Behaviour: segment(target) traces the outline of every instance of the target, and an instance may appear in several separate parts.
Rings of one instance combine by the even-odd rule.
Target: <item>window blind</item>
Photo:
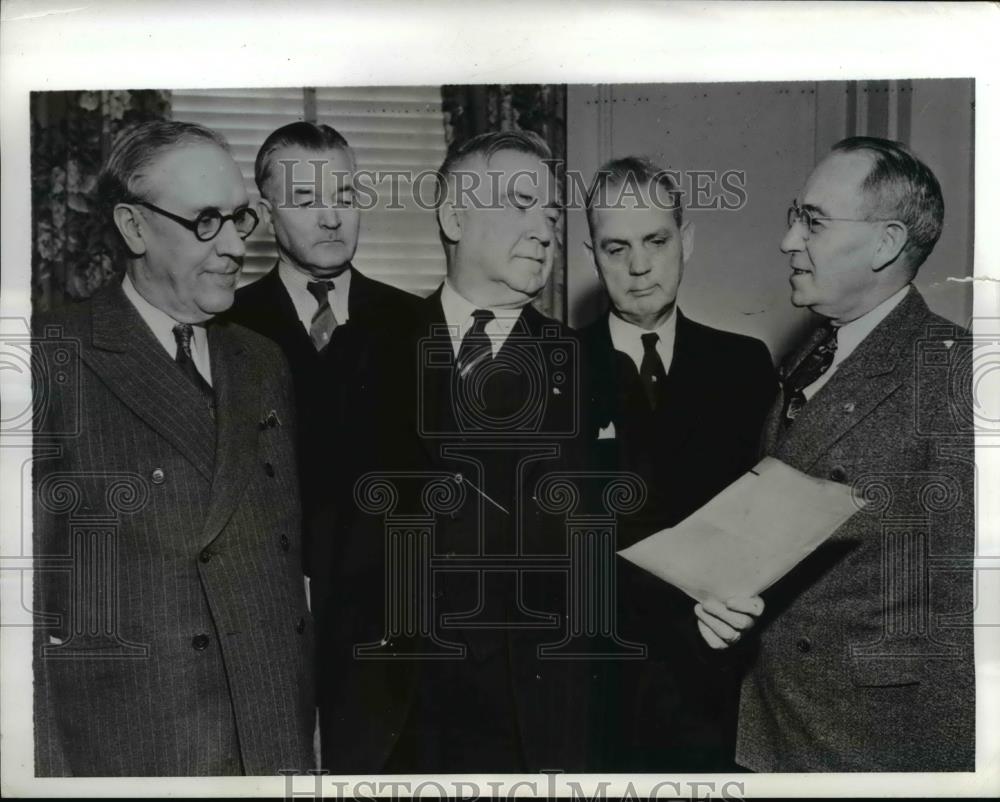
[[[362,211],[359,247],[353,264],[365,274],[419,295],[427,295],[442,281],[446,267],[433,211],[419,206],[413,196],[414,185],[408,178],[396,177],[396,202],[403,208],[390,210],[392,181],[385,172],[403,170],[413,175],[438,169],[445,156],[446,145],[439,87],[384,87],[296,88],[174,90],[172,94],[172,118],[200,123],[220,132],[229,140],[253,202],[259,197],[253,178],[254,159],[262,142],[274,129],[293,121],[314,118],[339,130],[354,149],[359,170],[365,171],[379,201],[374,208]],[[243,282],[251,282],[270,269],[277,257],[272,235],[261,225],[248,240]],[[427,179],[418,187],[425,206],[432,196],[433,180]]]

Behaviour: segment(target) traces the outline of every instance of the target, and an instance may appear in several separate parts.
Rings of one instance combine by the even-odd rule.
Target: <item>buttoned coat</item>
[[[736,762],[756,771],[973,771],[975,698],[971,619],[973,605],[971,560],[974,544],[974,471],[971,433],[970,352],[963,330],[929,311],[921,295],[912,287],[902,301],[839,366],[827,383],[809,400],[789,428],[782,423],[782,397],[773,406],[765,431],[764,452],[810,475],[851,485],[857,498],[867,502],[815,552],[767,593],[753,664],[742,685]],[[814,349],[822,335],[817,333],[792,355],[783,372],[786,377]]]
[[[300,515],[293,440],[294,415],[287,367],[276,346],[242,327],[217,321],[207,329],[216,412],[159,343],[118,285],[56,315],[35,318],[38,405],[34,474],[34,522],[36,635],[35,672],[36,773],[40,776],[94,776],[268,774],[314,766],[311,745],[315,717],[311,654],[313,635],[300,566]]]
[[[539,658],[539,646],[559,643],[566,633],[566,579],[557,565],[518,573],[518,556],[553,561],[566,554],[567,537],[563,518],[543,512],[535,497],[540,479],[551,472],[584,467],[571,456],[579,434],[580,395],[575,374],[580,354],[573,333],[527,306],[494,362],[529,367],[499,374],[498,381],[512,380],[511,392],[467,397],[465,406],[451,401],[454,354],[438,292],[420,303],[417,318],[386,377],[395,392],[381,394],[396,412],[379,417],[394,431],[390,453],[381,455],[380,469],[397,490],[378,487],[363,495],[393,499],[391,515],[411,529],[430,524],[434,535],[426,540],[435,558],[435,571],[401,594],[417,599],[427,612],[423,621],[445,645],[422,644],[429,657],[410,657],[414,620],[402,620],[390,605],[402,589],[388,586],[386,529],[391,521],[372,514],[360,515],[345,547],[331,606],[341,614],[329,616],[320,644],[325,679],[332,692],[322,697],[323,765],[338,773],[425,772],[583,770],[588,689],[579,661]],[[426,480],[438,477],[455,485],[455,509],[434,512],[434,499],[443,504],[447,491],[421,492]],[[476,629],[455,619],[489,614],[527,620]],[[482,571],[474,561],[487,552],[510,570]],[[500,742],[520,756],[497,755],[488,744],[498,728]],[[538,377],[528,390],[519,380]],[[408,733],[413,736],[403,750],[399,741]],[[432,716],[423,714],[421,704],[434,707]],[[470,414],[468,419],[454,411],[459,406]],[[455,679],[451,693],[444,676]],[[498,720],[482,718],[485,709]]]
[[[337,326],[324,350],[317,352],[275,267],[257,281],[238,290],[233,307],[225,313],[225,317],[274,341],[281,349],[290,367],[295,394],[297,423],[297,449],[305,528],[304,568],[310,579],[314,612],[323,604],[332,565],[340,560],[337,532],[346,530],[355,511],[352,488],[373,445],[365,439],[380,431],[378,419],[369,421],[379,408],[381,399],[375,397],[381,373],[386,369],[385,351],[409,326],[419,299],[392,286],[373,280],[352,266],[347,303],[349,319]]]
[[[678,524],[755,464],[762,426],[778,387],[774,367],[766,346],[759,340],[705,326],[687,317],[678,309],[672,362],[655,411],[649,408],[636,366],[629,356],[614,349],[607,315],[581,330],[583,361],[588,374],[588,444],[596,464],[607,470],[636,472],[646,483],[647,500],[642,508],[618,521],[618,544],[621,549],[660,530]],[[591,674],[604,678],[608,686],[599,694],[603,715],[592,728],[596,769],[608,772],[722,771],[732,767],[739,679],[736,670],[712,672],[690,656],[699,649],[691,599],[620,556],[617,560],[618,619],[621,636],[646,648],[646,659],[596,663]]]

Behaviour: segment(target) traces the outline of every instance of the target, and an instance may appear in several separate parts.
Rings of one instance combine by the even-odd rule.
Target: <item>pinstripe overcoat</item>
[[[283,358],[275,345],[235,324],[216,322],[208,327],[216,414],[155,338],[117,284],[76,307],[34,321],[36,424],[34,475],[36,775],[41,776],[90,776],[276,774],[280,769],[310,769],[313,725],[312,630],[301,575],[300,509],[294,456],[291,381]]]
[[[930,312],[919,292],[911,288],[899,305],[875,328],[804,407],[789,429],[781,425],[782,398],[777,399],[765,428],[765,452],[809,474],[852,485],[857,496],[869,502],[796,569],[767,592],[755,658],[742,686],[736,762],[756,771],[973,771],[975,694],[972,636],[974,519],[974,474],[971,428],[971,343],[960,328]],[[787,376],[818,343],[814,336],[786,363]]]

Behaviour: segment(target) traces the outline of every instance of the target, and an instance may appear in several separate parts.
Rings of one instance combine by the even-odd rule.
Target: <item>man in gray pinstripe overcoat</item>
[[[128,132],[114,147],[98,184],[101,205],[126,266],[124,278],[79,305],[36,319],[35,583],[35,755],[37,776],[158,776],[267,774],[311,768],[313,727],[312,630],[300,567],[300,512],[292,433],[293,407],[287,366],[275,345],[241,327],[212,319],[231,305],[245,250],[244,240],[257,224],[239,171],[220,136],[198,125],[156,121]]]

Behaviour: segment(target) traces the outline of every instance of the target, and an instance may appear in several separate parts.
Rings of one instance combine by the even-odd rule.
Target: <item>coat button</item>
[[[282,534],[280,538],[280,545],[282,550],[286,552],[290,550],[290,543],[289,539],[286,535]]]
[[[800,653],[805,654],[811,651],[811,641],[807,638],[804,637],[799,639],[796,643],[796,648]]]
[[[843,466],[837,465],[832,468],[829,473],[829,478],[836,482],[842,482],[846,480],[847,476],[847,471]]]
[[[202,550],[199,556],[200,561],[203,563],[207,563],[211,561],[215,553],[210,549],[206,548],[207,549]]]
[[[270,462],[264,462],[264,471],[268,477],[275,477],[275,470],[273,466]]]
[[[192,640],[192,646],[195,650],[200,651],[205,650],[209,644],[209,636],[205,634],[198,634]]]
[[[304,618],[300,617],[296,623],[295,627],[295,631],[299,634],[301,634],[305,631],[306,623]]]
[[[155,468],[151,473],[151,481],[155,484],[162,484],[165,479],[165,473],[162,468]]]

